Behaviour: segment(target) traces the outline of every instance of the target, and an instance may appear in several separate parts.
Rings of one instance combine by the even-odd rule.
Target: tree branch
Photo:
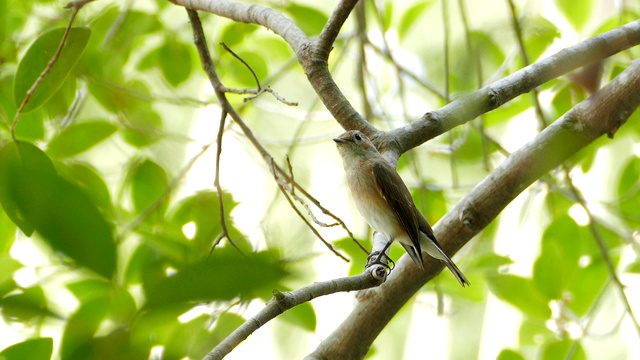
[[[290,292],[283,293],[274,291],[274,296],[258,314],[249,319],[221,342],[210,352],[205,356],[204,360],[214,360],[221,359],[228,354],[251,334],[265,324],[284,312],[296,306],[312,300],[318,297],[340,292],[346,292],[366,289],[378,286],[384,282],[387,273],[386,268],[380,265],[376,265],[367,269],[361,274],[354,276],[336,279],[328,281],[315,283],[306,287]]]
[[[355,110],[338,87],[329,71],[327,62],[328,52],[324,47],[331,44],[335,38],[334,34],[338,25],[342,25],[348,14],[345,10],[354,8],[355,1],[351,0],[341,2],[323,31],[320,42],[313,42],[289,19],[272,9],[256,5],[245,5],[226,0],[211,1],[205,0],[171,0],[174,4],[183,6],[189,9],[205,11],[240,22],[256,24],[263,26],[280,36],[288,43],[296,54],[300,63],[312,86],[325,106],[344,129],[359,129],[374,139],[380,132],[375,128]]]
[[[550,80],[558,77],[572,70],[618,53],[631,47],[640,44],[640,20],[639,20],[581,42],[516,72],[477,91],[456,100],[437,110],[426,113],[419,120],[388,132],[378,141],[383,144],[387,143],[395,148],[386,149],[399,155],[455,127],[474,119],[478,116],[499,107],[519,95],[529,92],[538,86]]]
[[[453,254],[488,224],[519,194],[533,182],[599,137],[619,128],[640,104],[640,60],[636,60],[608,85],[575,107],[543,131],[532,141],[515,152],[479,184],[436,224],[434,231],[446,253]],[[343,358],[363,358],[373,341],[396,313],[423,285],[442,270],[442,263],[430,258],[426,261],[424,272],[417,268],[404,255],[386,282],[379,287],[368,291],[367,300],[357,303],[353,311],[337,329],[319,345],[309,358],[332,358],[339,354]]]

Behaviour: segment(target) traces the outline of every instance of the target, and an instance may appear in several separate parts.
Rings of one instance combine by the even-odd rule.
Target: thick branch
[[[578,105],[542,132],[532,141],[514,153],[478,185],[435,225],[434,230],[443,247],[449,254],[453,254],[489,223],[519,194],[533,182],[602,135],[613,132],[624,123],[640,103],[640,60],[636,60],[622,73],[603,89]],[[363,358],[373,341],[396,313],[424,284],[442,270],[442,264],[430,258],[425,262],[425,271],[421,271],[410,263],[405,256],[398,264],[385,283],[379,287],[368,291],[365,301],[359,302],[346,320],[308,357],[321,359],[338,357],[352,359]]]
[[[397,149],[389,149],[399,155],[451,129],[474,119],[480,115],[497,108],[521,94],[529,92],[545,82],[558,77],[572,70],[610,56],[636,45],[640,44],[640,20],[588,39],[518,71],[475,92],[460,98],[437,110],[427,113],[419,120],[384,134],[385,139],[393,140],[393,146]]]

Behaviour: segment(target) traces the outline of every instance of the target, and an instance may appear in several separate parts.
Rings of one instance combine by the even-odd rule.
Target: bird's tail
[[[463,287],[471,285],[466,277],[446,253],[445,253],[437,242],[429,237],[425,236],[421,236],[421,244],[426,252],[431,256],[440,260],[444,262],[447,267],[452,273]]]

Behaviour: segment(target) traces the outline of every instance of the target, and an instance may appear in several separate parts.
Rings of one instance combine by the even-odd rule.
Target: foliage
[[[160,348],[163,358],[201,358],[245,320],[245,303],[267,301],[272,289],[289,289],[323,278],[360,272],[365,256],[343,232],[320,228],[321,233],[353,261],[349,265],[334,257],[326,267],[326,251],[279,195],[268,166],[258,163],[246,140],[234,135],[235,125],[228,126],[224,138],[220,194],[213,190],[213,177],[205,178],[206,186],[193,186],[198,163],[212,170],[204,155],[213,152],[214,130],[198,131],[218,117],[219,107],[200,68],[185,10],[164,0],[127,2],[122,8],[103,2],[88,3],[79,13],[61,55],[26,103],[11,133],[18,109],[57,49],[69,18],[57,3],[6,1],[0,3],[0,230],[0,312],[15,343],[0,352],[5,359],[148,358]],[[593,358],[610,355],[596,340],[603,333],[618,355],[630,357],[634,336],[628,312],[618,296],[621,289],[637,288],[640,193],[639,116],[636,112],[612,141],[600,139],[557,170],[545,176],[461,252],[458,262],[474,286],[462,291],[448,273],[424,287],[418,298],[440,308],[443,294],[453,318],[460,308],[474,314],[463,322],[453,320],[445,334],[469,333],[469,346],[451,346],[449,357],[464,357],[488,341],[496,352],[484,355],[501,359],[544,358]],[[333,49],[330,66],[337,83],[368,120],[384,130],[393,128],[524,67],[510,18],[482,10],[507,6],[495,0],[449,2],[450,34],[443,34],[441,1],[363,1],[367,30],[359,34],[353,21],[346,24]],[[350,215],[339,162],[329,139],[340,130],[317,100],[286,42],[264,29],[211,16],[202,16],[219,74],[227,88],[255,88],[254,76],[231,54],[216,44],[223,42],[248,64],[259,80],[300,105],[292,109],[265,94],[248,102],[239,96],[229,98],[278,163],[289,155],[296,181],[309,189],[364,239],[367,235],[358,217]],[[397,167],[410,186],[417,205],[433,224],[511,152],[538,132],[532,97],[521,96],[476,120],[451,131],[401,159]],[[638,17],[631,7],[599,14],[596,1],[587,1],[577,12],[572,1],[557,1],[553,10],[565,27],[548,18],[539,0],[516,7],[529,62],[533,62],[569,44],[560,42],[571,33],[585,39]],[[540,87],[541,111],[549,124],[590,94],[572,77],[565,75]],[[330,16],[333,5],[290,0],[281,4],[264,3],[292,19],[309,37],[318,36]],[[277,331],[291,342],[318,331],[318,323],[328,320],[312,302],[285,313]],[[496,305],[518,313],[522,319],[510,326],[518,336],[511,342],[479,328],[502,314],[490,311]],[[606,84],[640,54],[635,48],[606,60],[599,80]],[[310,351],[286,344],[272,345],[282,357],[298,358]],[[405,332],[383,333],[382,337],[404,345],[410,327],[402,326]],[[444,71],[443,39],[450,37],[449,71]],[[373,346],[370,357],[388,357],[383,346]],[[573,186],[586,199],[583,203],[572,192]],[[613,279],[614,274],[629,287],[621,288]],[[397,259],[403,252],[392,247],[392,258]],[[214,241],[221,242],[209,257]]]

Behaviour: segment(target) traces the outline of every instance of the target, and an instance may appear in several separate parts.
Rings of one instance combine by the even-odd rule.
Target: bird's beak
[[[335,138],[332,140],[338,144],[344,143],[348,141],[347,140],[340,138]]]

